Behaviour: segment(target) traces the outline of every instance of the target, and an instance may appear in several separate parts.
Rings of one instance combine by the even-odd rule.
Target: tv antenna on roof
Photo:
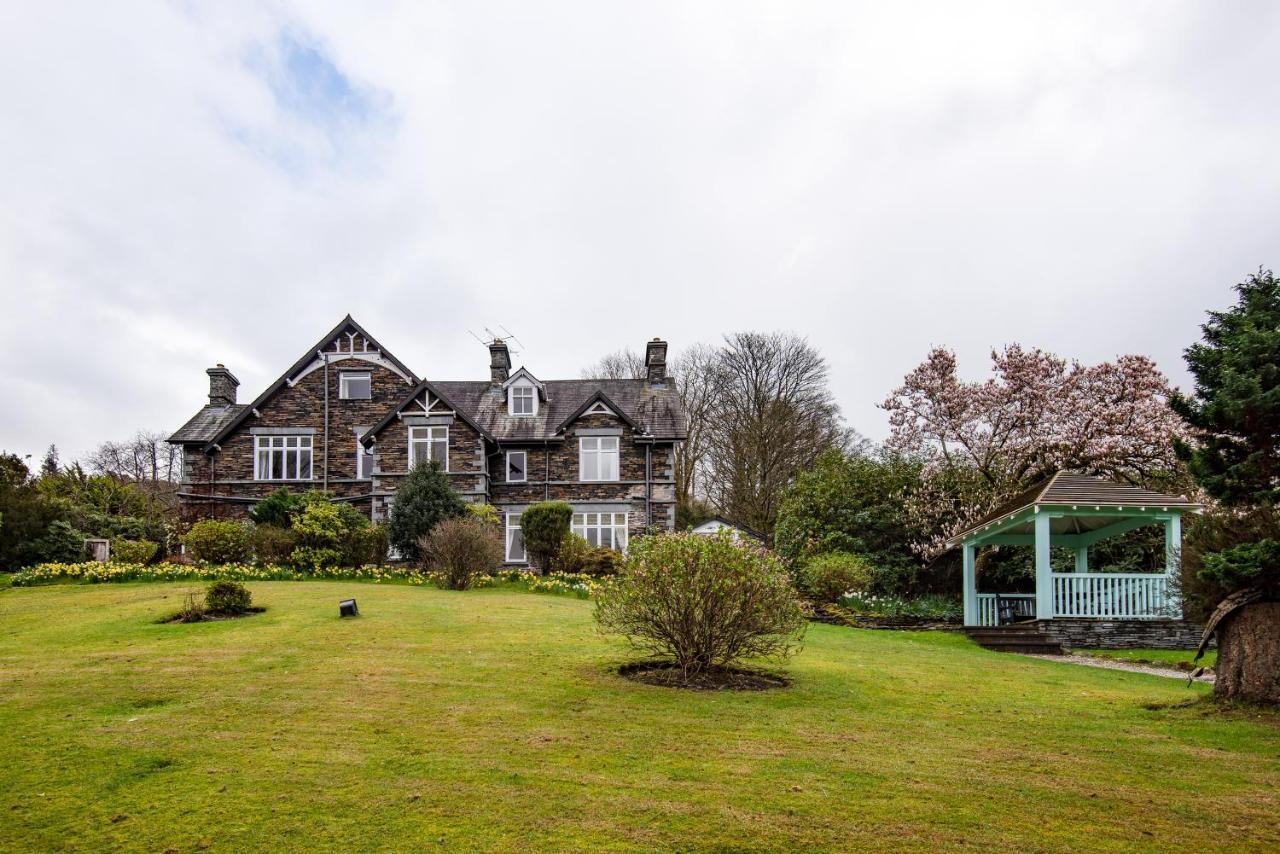
[[[468,333],[480,343],[487,347],[491,343],[515,341],[523,349],[523,344],[518,337],[504,326],[499,323],[498,328],[505,334],[500,335],[487,326],[482,328],[485,333],[489,336],[488,341],[482,338],[472,331],[468,329]],[[511,349],[512,355],[519,355],[519,350]]]

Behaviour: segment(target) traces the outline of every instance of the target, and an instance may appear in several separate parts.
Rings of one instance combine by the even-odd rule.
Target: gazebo
[[[1181,542],[1181,518],[1184,513],[1200,511],[1202,506],[1190,500],[1080,474],[1061,472],[1030,488],[949,541],[949,545],[963,547],[964,625],[969,626],[995,626],[1000,624],[1000,600],[1012,600],[1021,616],[1043,620],[1070,618],[1122,620],[1137,619],[1181,619],[1181,605],[1170,582],[1176,575]],[[1157,573],[1089,572],[1089,549],[1093,544],[1138,528],[1162,524],[1165,535],[1165,569]],[[988,545],[1025,545],[1034,547],[1035,594],[977,593],[975,562],[977,548]],[[1075,551],[1074,572],[1053,572],[1050,547],[1068,547]]]

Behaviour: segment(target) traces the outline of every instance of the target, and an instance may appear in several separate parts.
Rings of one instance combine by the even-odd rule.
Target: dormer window
[[[537,414],[537,391],[534,387],[526,385],[516,385],[509,388],[509,411],[512,416],[532,416]]]
[[[339,379],[339,398],[345,400],[371,400],[371,374],[367,372],[341,372]]]

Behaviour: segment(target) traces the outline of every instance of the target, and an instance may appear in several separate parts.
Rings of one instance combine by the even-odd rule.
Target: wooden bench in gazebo
[[[1084,475],[1061,472],[1031,488],[951,540],[949,545],[963,548],[964,625],[969,626],[1000,626],[1000,612],[1040,620],[1065,619],[1131,620],[1180,619],[1182,614],[1174,583],[1181,544],[1181,515],[1203,509],[1194,501]],[[1088,548],[1101,541],[1150,524],[1164,526],[1166,563],[1162,571],[1154,573],[1090,572]],[[1035,594],[978,593],[975,572],[976,551],[986,545],[1021,545],[1034,547]],[[1054,572],[1050,562],[1051,547],[1074,548],[1075,558],[1073,572]],[[1008,600],[1026,600],[1021,606]]]

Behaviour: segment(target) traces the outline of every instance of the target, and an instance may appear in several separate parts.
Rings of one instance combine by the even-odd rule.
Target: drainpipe
[[[549,446],[544,440],[544,458],[545,462],[544,471],[544,501],[549,501],[549,461],[550,457]]]
[[[323,435],[324,441],[323,464],[323,488],[327,493],[328,483],[329,441],[329,363],[327,350],[323,355],[324,373],[324,424]]]
[[[647,527],[653,527],[652,514],[651,505],[651,456],[652,444],[646,444],[645,475],[646,526]]]

